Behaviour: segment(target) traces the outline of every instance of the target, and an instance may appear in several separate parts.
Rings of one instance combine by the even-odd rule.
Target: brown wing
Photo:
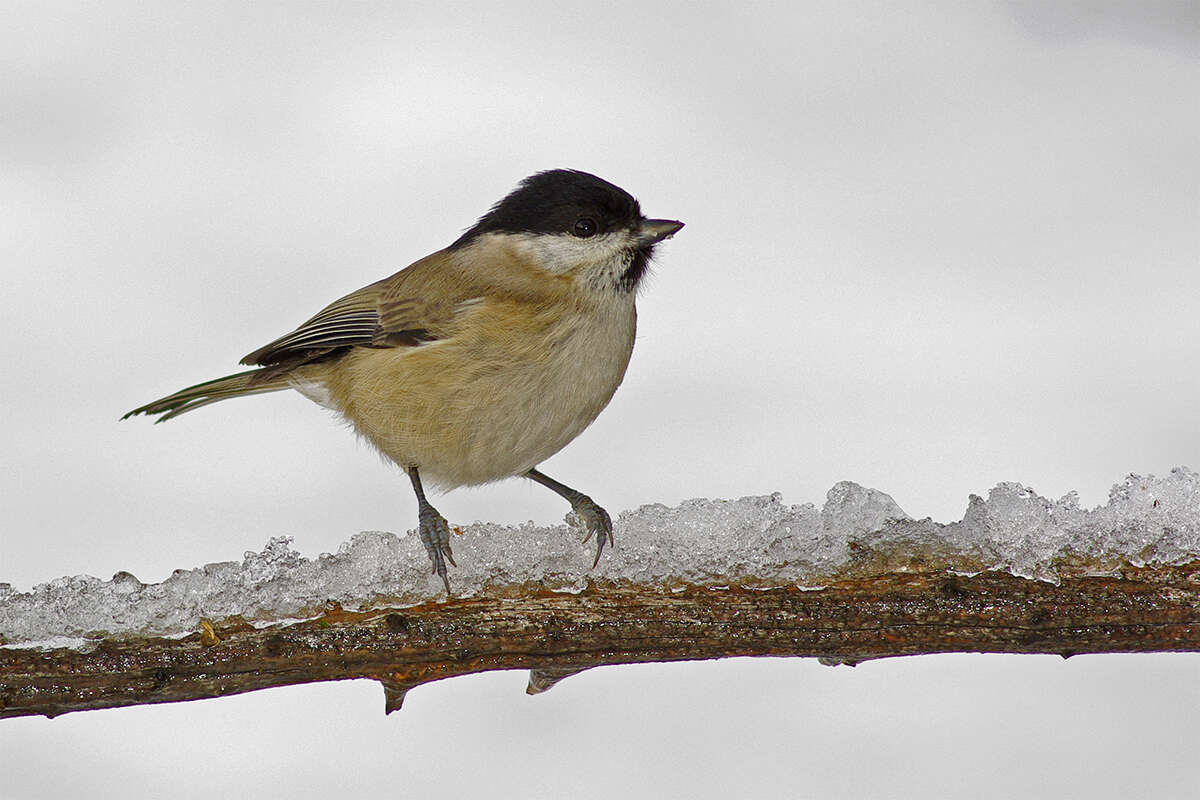
[[[458,304],[477,295],[478,290],[465,281],[452,279],[456,271],[445,268],[446,253],[436,253],[385,279],[362,288],[332,303],[296,329],[244,357],[240,363],[261,366],[282,365],[293,366],[314,360],[345,347],[380,347],[415,346],[442,338],[449,333]]]

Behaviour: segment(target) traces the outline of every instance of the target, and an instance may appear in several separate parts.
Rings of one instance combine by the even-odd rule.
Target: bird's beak
[[[652,245],[671,237],[683,227],[684,223],[672,220],[654,219],[642,219],[639,225],[639,232],[638,245],[643,246]]]

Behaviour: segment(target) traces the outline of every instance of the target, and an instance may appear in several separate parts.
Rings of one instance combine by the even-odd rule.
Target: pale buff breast
[[[360,434],[399,466],[417,465],[424,480],[446,487],[484,483],[526,472],[564,447],[588,426],[608,403],[625,374],[633,346],[636,324],[633,296],[627,300],[563,314],[561,310],[515,313],[513,307],[489,299],[467,310],[457,335],[417,347],[355,350],[338,361],[325,380],[330,405],[352,422]]]

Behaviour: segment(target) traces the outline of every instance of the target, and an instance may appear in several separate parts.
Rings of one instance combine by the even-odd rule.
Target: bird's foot
[[[581,496],[572,503],[573,514],[586,530],[585,543],[595,536],[597,541],[597,545],[593,568],[597,566],[606,543],[611,547],[613,540],[613,527],[609,513],[587,496]]]
[[[450,530],[447,520],[430,505],[424,504],[419,513],[419,535],[432,563],[432,572],[441,577],[449,596],[450,588],[447,573],[446,561],[456,567],[450,544]]]

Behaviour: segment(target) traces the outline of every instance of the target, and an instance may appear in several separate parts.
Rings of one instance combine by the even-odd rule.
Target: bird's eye
[[[573,229],[573,233],[576,237],[583,238],[587,238],[593,236],[597,231],[597,224],[593,219],[585,217],[577,220],[574,225]]]

